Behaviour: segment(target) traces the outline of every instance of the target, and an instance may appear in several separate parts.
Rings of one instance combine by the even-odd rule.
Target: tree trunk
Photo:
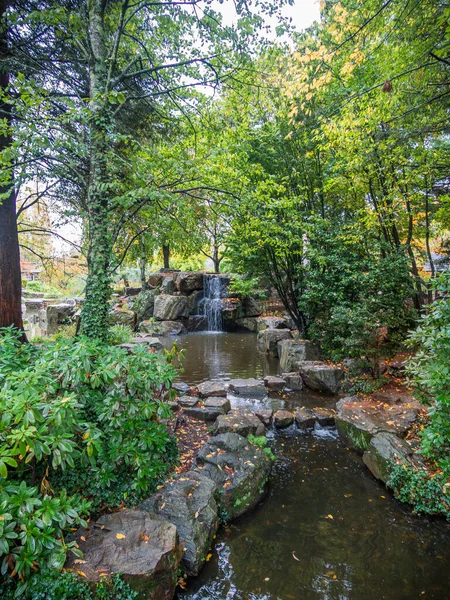
[[[220,274],[220,265],[221,259],[219,256],[219,250],[217,246],[214,246],[213,253],[213,257],[214,271],[216,274]]]
[[[145,234],[142,234],[141,239],[141,256],[140,265],[141,279],[141,283],[142,291],[145,291],[147,289],[146,270],[146,263],[147,265],[146,256],[146,251]]]
[[[90,50],[90,107],[91,115],[89,127],[90,145],[89,183],[87,204],[88,208],[88,252],[87,256],[88,272],[86,287],[86,296],[81,315],[81,332],[91,338],[106,340],[108,335],[108,302],[110,297],[112,242],[109,227],[109,209],[107,156],[109,151],[108,142],[108,130],[111,124],[111,111],[106,97],[107,91],[107,55],[105,43],[104,18],[104,2],[100,0],[88,0],[88,34]]]
[[[162,248],[163,255],[164,267],[166,269],[170,269],[170,246],[168,245],[163,245]]]
[[[16,192],[14,186],[12,165],[10,165],[10,175],[7,182],[0,187],[0,327],[12,326],[23,331],[23,325],[21,305],[21,281],[20,258],[16,211]],[[8,0],[0,0],[0,87],[3,99],[9,83],[8,60],[8,47],[6,14],[8,7]],[[11,106],[6,102],[0,100],[0,118],[6,126],[4,134],[0,136],[0,154],[4,153],[12,145],[11,120]],[[22,339],[26,342],[26,337],[23,332]]]

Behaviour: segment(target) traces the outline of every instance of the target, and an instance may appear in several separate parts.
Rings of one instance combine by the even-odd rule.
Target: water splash
[[[222,314],[222,299],[226,293],[226,280],[222,277],[211,275],[204,275],[204,298],[200,301],[199,308],[200,314],[206,317],[208,331],[218,332],[223,331]]]

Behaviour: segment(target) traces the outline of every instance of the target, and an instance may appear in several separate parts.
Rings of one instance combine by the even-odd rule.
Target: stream
[[[333,430],[318,429],[312,435],[291,429],[280,432],[269,432],[270,444],[277,458],[272,473],[269,493],[264,501],[252,512],[219,531],[210,558],[198,577],[188,580],[186,590],[178,593],[178,600],[371,600],[450,599],[450,525],[445,520],[414,516],[408,506],[400,504],[387,489],[373,478],[363,464],[361,458],[341,444]],[[191,384],[214,378],[260,377],[277,373],[278,361],[269,359],[256,349],[256,336],[252,334],[228,333],[199,333],[175,338],[180,348],[186,348],[185,369],[181,379]],[[302,391],[282,399],[259,399],[258,405],[293,408],[297,406],[333,406],[337,399]],[[231,398],[232,404],[256,404],[244,398]]]

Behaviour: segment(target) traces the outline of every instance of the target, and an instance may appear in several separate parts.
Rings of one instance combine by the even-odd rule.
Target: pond
[[[341,444],[332,430],[320,430],[311,435],[292,430],[275,434],[270,432],[272,446],[277,458],[271,478],[270,493],[257,509],[219,532],[211,557],[198,577],[187,581],[187,590],[178,593],[179,600],[408,600],[415,598],[450,600],[450,525],[444,521],[413,516],[408,507],[400,504],[385,487],[372,478],[359,457]],[[277,373],[277,361],[268,359],[256,349],[256,336],[251,334],[222,334],[181,335],[176,341],[187,350],[183,380],[194,384],[210,378],[263,376]],[[333,403],[334,399],[302,392],[283,400],[286,404],[315,406]]]

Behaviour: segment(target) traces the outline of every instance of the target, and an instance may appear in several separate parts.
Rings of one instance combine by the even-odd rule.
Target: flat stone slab
[[[217,418],[223,414],[220,409],[214,407],[198,406],[193,407],[184,407],[184,413],[189,416],[196,419],[204,421],[216,421]]]
[[[251,445],[247,439],[235,433],[225,433],[211,438],[200,450],[196,458],[196,470],[209,477],[218,485],[218,501],[221,512],[228,520],[237,518],[258,504],[267,491],[267,484],[271,468],[271,460],[261,448]]]
[[[102,577],[120,573],[127,582],[147,600],[172,600],[175,592],[178,569],[182,554],[182,549],[175,525],[165,520],[157,519],[144,511],[124,510],[101,517],[88,531],[81,530],[74,536],[84,555],[81,567],[75,563],[73,558],[69,559],[68,567],[75,571],[82,570],[87,581],[100,581]]]
[[[257,436],[265,435],[265,427],[258,417],[248,411],[234,411],[226,415],[221,415],[217,418],[214,431],[215,435],[227,433],[236,433],[244,437],[247,437],[251,434]]]
[[[228,390],[228,382],[220,381],[207,381],[200,384],[196,387],[200,396],[204,398],[211,397],[226,397]]]
[[[311,389],[329,394],[337,394],[340,388],[342,380],[344,376],[344,370],[340,367],[334,365],[330,365],[326,363],[314,362],[302,362],[304,363],[299,363],[298,368],[304,384]]]
[[[262,396],[266,395],[266,389],[263,381],[253,378],[246,379],[232,379],[229,383],[229,391],[233,393],[238,395],[251,396]]]
[[[277,410],[274,415],[274,421],[275,427],[280,429],[285,428],[293,424],[294,420],[294,413],[284,410]]]
[[[303,386],[303,380],[298,372],[293,372],[291,373],[282,373],[281,377],[285,380],[286,384],[286,388],[290,389],[292,391],[298,391],[302,390]]]
[[[143,336],[138,336],[134,338],[132,343],[135,345],[139,344],[143,344],[155,349],[155,350],[159,351],[163,349],[163,346],[158,337],[147,335],[141,335]]]
[[[260,409],[255,411],[255,414],[265,426],[265,427],[269,427],[271,425],[274,413],[272,409]]]
[[[181,475],[177,475],[147,500],[141,504],[140,509],[153,513],[165,519],[176,526],[183,549],[183,557],[181,563],[187,574],[193,576],[198,574],[204,563],[218,527],[217,505],[215,499],[216,483],[198,471],[190,471]]]
[[[156,322],[148,320],[140,322],[139,331],[145,333],[152,335],[170,336],[174,336],[179,335],[186,332],[186,329],[184,323],[180,321],[169,320]]]
[[[221,414],[226,414],[231,411],[231,406],[230,402],[227,398],[219,397],[208,397],[203,405],[207,408],[213,408],[220,411]]]
[[[298,427],[303,430],[313,429],[316,422],[316,417],[310,409],[303,407],[296,410],[295,416],[295,421]]]
[[[383,431],[403,437],[411,427],[418,417],[418,407],[410,403],[389,405],[369,398],[363,399],[356,397],[343,398],[337,403],[336,426],[340,436],[348,446],[362,453],[370,448],[371,439],[377,434]]]
[[[190,394],[191,390],[190,386],[187,383],[183,382],[177,382],[172,385],[173,389],[177,391],[177,393],[185,395],[186,394]]]
[[[264,384],[269,391],[282,392],[286,385],[286,381],[283,378],[274,376],[266,376],[264,379]]]
[[[199,398],[197,397],[188,396],[184,396],[178,399],[178,403],[181,407],[185,408],[186,407],[190,408],[195,407],[198,403],[199,405]]]
[[[290,372],[297,371],[299,362],[310,361],[315,361],[320,359],[320,351],[318,347],[308,340],[293,340],[286,339],[280,341],[278,344],[278,355],[280,359],[280,367],[282,371]]]
[[[317,422],[322,426],[332,427],[335,425],[335,421],[336,411],[331,408],[315,407],[313,410],[313,414]]]

